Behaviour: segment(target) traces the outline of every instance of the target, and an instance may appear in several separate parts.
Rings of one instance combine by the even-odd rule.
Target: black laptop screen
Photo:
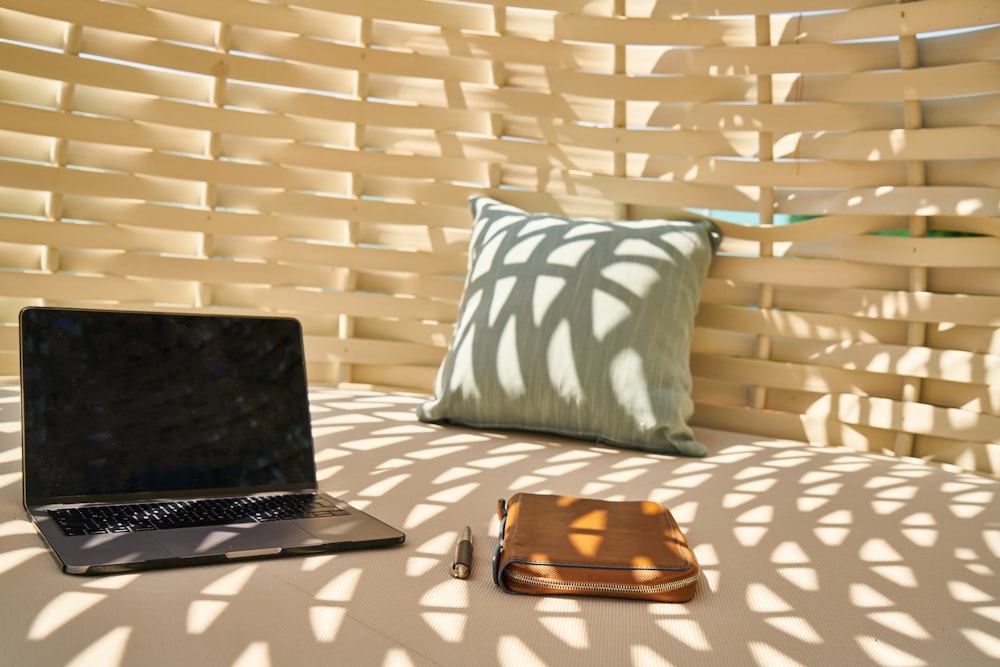
[[[29,308],[21,313],[22,394],[25,498],[31,500],[128,495],[171,495],[177,492],[310,487],[316,478],[300,326],[294,319],[161,314],[39,308]]]

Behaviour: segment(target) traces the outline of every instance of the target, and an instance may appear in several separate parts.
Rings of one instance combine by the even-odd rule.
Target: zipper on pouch
[[[696,582],[699,577],[699,573],[683,579],[658,584],[640,585],[609,584],[593,583],[576,583],[555,581],[521,574],[511,571],[506,571],[505,576],[512,580],[523,584],[548,587],[570,591],[592,591],[624,593],[649,594],[662,593],[682,588]]]

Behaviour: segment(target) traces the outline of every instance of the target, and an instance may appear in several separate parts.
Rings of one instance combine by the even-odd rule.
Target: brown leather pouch
[[[494,581],[503,590],[510,593],[549,595],[580,595],[627,598],[664,602],[685,602],[693,598],[700,572],[696,559],[678,525],[667,509],[652,501],[609,501],[553,495],[519,493],[497,504],[501,522],[500,539],[493,558]]]

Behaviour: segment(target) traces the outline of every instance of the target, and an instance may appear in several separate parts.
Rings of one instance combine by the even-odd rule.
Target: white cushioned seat
[[[669,456],[521,433],[483,432],[419,423],[413,410],[426,396],[314,387],[312,395],[320,486],[406,531],[407,543],[395,549],[237,563],[96,578],[62,575],[25,519],[21,508],[17,387],[6,387],[0,397],[0,541],[0,588],[6,606],[0,636],[7,664],[143,664],[287,665],[298,664],[405,665],[817,665],[986,664],[1000,656],[1000,481],[909,460],[695,428],[710,452],[702,459]],[[694,600],[681,606],[604,599],[519,597],[502,593],[493,585],[489,563],[496,536],[495,501],[518,491],[655,500],[670,506],[698,556],[705,574]],[[467,582],[450,578],[447,568],[459,529],[470,524],[475,545],[474,572]]]

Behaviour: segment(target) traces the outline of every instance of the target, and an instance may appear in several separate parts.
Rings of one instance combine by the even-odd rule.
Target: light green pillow
[[[485,196],[470,200],[474,218],[466,282],[452,341],[438,372],[434,398],[417,408],[422,421],[452,423],[474,427],[542,431],[661,453],[703,456],[707,449],[694,438],[686,422],[693,410],[689,364],[690,341],[703,283],[720,235],[711,223],[661,220],[625,221],[577,220],[549,215],[533,215]]]

